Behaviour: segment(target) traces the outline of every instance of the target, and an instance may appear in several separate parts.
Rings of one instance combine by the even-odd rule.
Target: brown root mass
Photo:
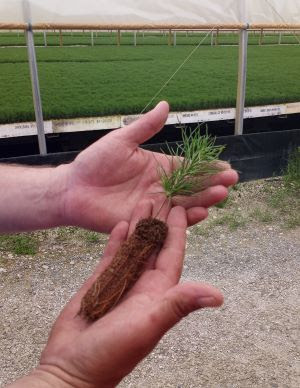
[[[94,321],[100,318],[115,306],[123,295],[132,287],[143,272],[147,260],[154,251],[162,245],[167,235],[167,225],[161,221],[150,217],[139,221],[133,233],[120,247],[109,266],[100,275],[82,299],[79,315],[89,321]]]

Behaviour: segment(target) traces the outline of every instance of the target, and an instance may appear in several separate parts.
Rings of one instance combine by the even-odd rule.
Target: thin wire
[[[168,84],[175,76],[181,69],[192,56],[195,52],[209,35],[211,32],[215,30],[215,26],[214,28],[212,28],[192,51],[179,66],[177,69],[163,85],[159,90],[144,108],[141,112],[142,115],[151,104],[155,99]]]
[[[275,8],[269,1],[270,0],[265,0],[265,1],[270,7],[284,23],[288,28],[288,23],[286,21],[279,13]],[[294,36],[300,45],[300,37],[299,39],[295,32],[295,30],[293,34]]]

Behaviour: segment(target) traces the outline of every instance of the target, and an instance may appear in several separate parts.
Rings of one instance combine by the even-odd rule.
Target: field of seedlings
[[[72,32],[64,31],[60,34],[57,30],[56,32],[46,32],[45,36],[43,32],[35,32],[35,42],[37,46],[46,44],[50,46],[57,46],[61,44],[65,46],[72,45],[116,45],[118,42],[118,33],[114,31],[109,32],[101,31],[93,31],[93,41],[91,37],[91,32],[77,31]],[[222,32],[218,33],[214,30],[213,38],[206,32],[184,31],[178,31],[176,34],[176,45],[196,45],[204,38],[203,45],[219,44],[222,45],[238,45],[239,37],[236,32]],[[135,34],[134,32],[121,32],[120,37],[120,45],[134,45],[136,34],[136,45],[166,45],[170,43],[174,44],[174,33],[172,33],[172,37],[170,42],[168,32],[147,32],[139,31]],[[261,34],[259,31],[249,33],[249,45],[268,44],[299,44],[300,31],[294,32],[293,31],[280,33],[271,31]],[[4,32],[0,34],[0,46],[19,46],[26,45],[26,40],[23,32]]]
[[[194,45],[202,40],[200,36],[186,37],[184,33],[177,37],[177,47],[167,45],[168,36],[139,35],[137,42],[141,41],[150,43],[136,46],[132,45],[132,33],[122,36],[120,47],[115,44],[115,36],[95,36],[95,47],[36,47],[44,116],[44,119],[97,116],[115,114],[127,114],[140,113],[160,88],[177,69],[194,48],[188,44],[180,44],[181,40],[192,41]],[[209,44],[199,47],[191,58],[151,105],[162,99],[167,99],[174,111],[235,106],[236,96],[238,60],[238,46]],[[277,103],[295,102],[300,101],[299,60],[300,45],[253,45],[249,44],[246,105],[250,106]],[[34,114],[26,47],[0,47],[0,80],[2,88],[0,99],[0,123],[4,123],[34,120]],[[66,45],[68,38],[81,45],[81,39],[90,40],[90,34],[62,36]],[[1,34],[0,45],[16,42],[17,35]],[[232,39],[237,43],[238,35],[220,35],[219,39]],[[59,43],[59,35],[48,35],[48,46],[52,38],[55,45]],[[43,37],[40,33],[36,38],[36,44],[42,44]],[[154,44],[149,42],[162,39],[166,44]],[[108,44],[98,45],[97,42],[105,39]],[[252,35],[249,39],[258,39],[259,35]],[[24,36],[20,34],[20,45]],[[125,45],[126,39],[131,43]]]

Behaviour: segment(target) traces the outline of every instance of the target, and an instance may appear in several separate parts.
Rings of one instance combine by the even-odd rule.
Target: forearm
[[[64,183],[64,179],[61,179],[64,166],[53,168],[49,167],[45,168],[35,168],[29,167],[0,165],[0,233],[10,232],[27,231],[58,226],[63,224],[63,203],[62,199],[65,191]]]

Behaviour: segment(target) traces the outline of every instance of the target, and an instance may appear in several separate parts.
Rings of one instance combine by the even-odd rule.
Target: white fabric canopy
[[[259,24],[300,25],[300,0],[0,0],[0,23],[32,23],[33,25],[41,23],[46,24],[93,24],[102,25],[135,26],[142,25],[152,27],[156,25],[165,26],[187,25],[192,27],[196,25],[209,25],[213,24],[226,25],[231,25],[244,23]]]

